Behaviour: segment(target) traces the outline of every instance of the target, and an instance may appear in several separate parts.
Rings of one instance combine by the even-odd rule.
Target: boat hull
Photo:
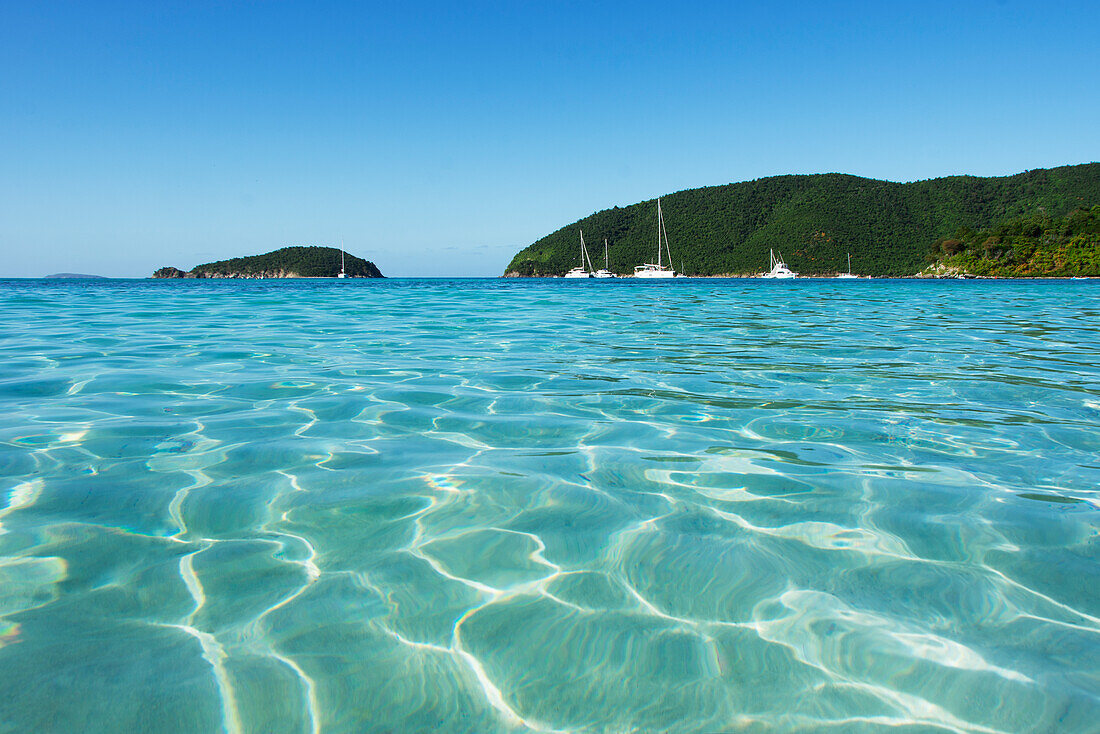
[[[655,279],[661,279],[672,278],[676,276],[675,270],[667,269],[658,269],[654,268],[635,269],[634,278]]]

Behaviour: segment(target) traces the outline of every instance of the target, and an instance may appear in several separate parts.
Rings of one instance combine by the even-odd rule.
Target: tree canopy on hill
[[[1008,220],[986,230],[975,231],[963,226],[951,237],[936,242],[933,249],[934,270],[948,270],[982,276],[1005,277],[1041,277],[1100,276],[1100,205],[1087,210],[1075,210],[1065,217],[1053,218],[1040,214]]]
[[[233,277],[334,277],[340,272],[341,258],[341,249],[318,246],[291,246],[260,255],[230,259],[198,265],[189,272],[181,274],[173,268],[161,268],[154,277],[191,277],[200,278]],[[373,262],[344,253],[345,271],[348,277],[360,277],[379,278],[384,277]]]
[[[902,184],[842,174],[790,175],[677,192],[660,198],[671,245],[674,267],[690,275],[749,274],[767,270],[769,248],[781,252],[792,269],[804,274],[825,274],[846,271],[849,251],[854,273],[887,276],[912,275],[926,265],[930,246],[964,226],[978,231],[1010,218],[1042,211],[1055,218],[1100,203],[1100,163],[1037,170],[1006,177],[955,176]],[[656,199],[600,211],[549,234],[516,254],[505,273],[526,276],[560,275],[578,263],[580,228],[590,243],[609,238],[612,270],[623,274],[656,257]]]

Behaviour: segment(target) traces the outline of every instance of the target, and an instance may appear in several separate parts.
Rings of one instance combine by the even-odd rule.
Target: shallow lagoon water
[[[384,281],[0,281],[0,731],[245,732],[742,731],[1087,732],[1100,717],[1100,282],[728,281],[621,282],[388,280]]]

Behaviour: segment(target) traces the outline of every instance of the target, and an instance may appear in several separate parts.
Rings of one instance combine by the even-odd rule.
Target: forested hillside
[[[670,239],[674,267],[690,275],[749,274],[767,270],[769,248],[780,251],[791,268],[803,274],[827,274],[847,270],[847,253],[851,252],[853,273],[885,276],[913,275],[927,265],[931,247],[963,226],[979,232],[1005,220],[1037,213],[1056,218],[1100,204],[1100,162],[1033,171],[1006,177],[955,176],[902,184],[841,174],[788,175],[726,185],[686,190],[662,197],[662,207]],[[610,243],[611,269],[624,275],[656,256],[656,199],[600,211],[549,234],[518,253],[506,269],[506,275],[537,276],[560,275],[579,262],[579,228],[596,253],[604,236]]]
[[[1087,210],[1076,210],[1065,217],[1053,218],[1040,214],[1008,220],[987,230],[975,231],[963,226],[952,236],[936,243],[932,251],[936,261],[929,273],[962,273],[994,277],[1051,277],[1100,276],[1100,205]]]

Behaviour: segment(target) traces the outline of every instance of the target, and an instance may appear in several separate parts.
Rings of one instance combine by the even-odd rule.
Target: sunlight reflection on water
[[[946,731],[1090,731],[1100,713],[1100,582],[1097,545],[1100,466],[1100,291],[1092,282],[740,281],[618,282],[380,281],[0,283],[0,731],[588,731],[871,730],[902,725]]]

